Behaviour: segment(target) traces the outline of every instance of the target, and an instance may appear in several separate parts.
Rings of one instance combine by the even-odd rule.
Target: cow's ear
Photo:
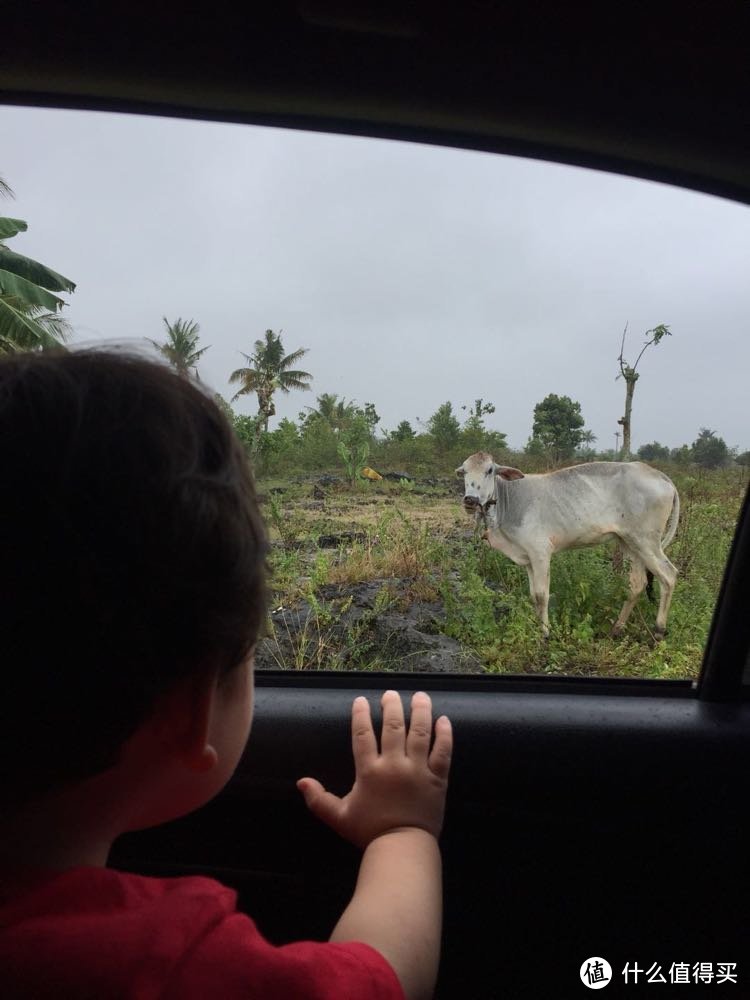
[[[524,473],[513,467],[501,466],[495,465],[495,474],[506,480],[511,480],[509,481],[525,478]]]
[[[455,470],[455,474],[457,478],[462,478],[465,474],[463,465],[458,467]]]

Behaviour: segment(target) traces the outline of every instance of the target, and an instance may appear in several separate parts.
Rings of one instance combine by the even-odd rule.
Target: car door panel
[[[445,950],[439,995],[448,997],[469,988],[471,996],[529,996],[556,989],[566,996],[564,982],[588,955],[609,956],[611,961],[739,961],[747,929],[745,913],[747,805],[736,778],[750,768],[750,704],[699,702],[690,685],[673,685],[669,695],[644,685],[639,694],[516,692],[507,680],[502,691],[434,691],[434,709],[453,718],[456,744],[443,843],[445,862]],[[294,782],[310,774],[343,795],[353,779],[348,719],[352,698],[365,693],[374,708],[385,685],[411,692],[419,679],[383,676],[381,686],[323,687],[303,678],[296,687],[259,686],[251,742],[234,778],[218,799],[194,815],[166,827],[122,838],[112,862],[136,870],[167,874],[197,871],[212,874],[239,889],[241,903],[274,941],[327,937],[350,893],[356,876],[357,852],[308,815]]]

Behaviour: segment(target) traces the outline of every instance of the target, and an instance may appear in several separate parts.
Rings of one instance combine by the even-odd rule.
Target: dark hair
[[[69,780],[90,776],[115,764],[121,745],[148,716],[158,697],[180,680],[201,671],[229,672],[247,657],[266,615],[265,576],[266,533],[258,511],[252,475],[243,449],[222,412],[204,390],[159,364],[121,353],[91,351],[13,355],[0,359],[0,756],[0,794],[7,803],[32,797]]]

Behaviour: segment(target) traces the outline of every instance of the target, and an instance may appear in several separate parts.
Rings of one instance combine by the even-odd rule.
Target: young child
[[[155,879],[124,874],[105,868],[111,844],[122,833],[170,821],[203,805],[225,785],[237,764],[250,731],[253,693],[252,652],[265,612],[265,535],[246,458],[223,414],[201,388],[146,360],[118,353],[77,352],[4,357],[0,362],[0,643],[2,674],[0,721],[0,995],[9,998],[219,998],[351,998],[430,997],[435,984],[441,923],[440,834],[452,745],[450,722],[443,716],[432,726],[430,698],[415,693],[407,732],[400,696],[389,690],[382,697],[383,727],[379,750],[366,698],[355,698],[351,716],[356,782],[344,799],[333,795],[309,776],[297,784],[311,812],[364,851],[356,889],[327,943],[304,942],[276,948],[264,941],[249,918],[235,911],[235,893],[208,878]]]

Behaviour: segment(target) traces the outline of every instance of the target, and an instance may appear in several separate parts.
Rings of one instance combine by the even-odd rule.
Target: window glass
[[[5,244],[68,277],[76,291],[61,291],[71,346],[120,342],[184,367],[217,395],[252,457],[273,541],[270,634],[257,651],[259,668],[516,673],[674,678],[696,678],[750,463],[747,414],[750,218],[747,207],[653,183],[510,157],[386,141],[221,124],[37,109],[2,108],[3,159],[1,215],[29,223]],[[628,621],[616,628],[630,595],[637,596]],[[54,322],[41,323],[50,338],[64,334]],[[659,590],[673,596],[667,616]]]

